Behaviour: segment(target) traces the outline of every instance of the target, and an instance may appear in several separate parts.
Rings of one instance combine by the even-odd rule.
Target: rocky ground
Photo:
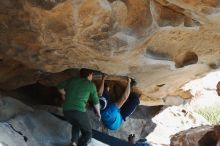
[[[42,145],[47,146],[64,146],[69,144],[70,138],[71,126],[67,122],[60,119],[51,114],[52,113],[63,116],[61,108],[53,106],[45,105],[40,105],[30,106],[26,105],[19,101],[13,98],[6,96],[1,96],[0,99],[0,143],[4,144],[7,146],[38,146]],[[155,115],[160,109],[160,107],[148,108],[140,106],[130,118],[128,118],[121,128],[117,132],[113,131],[104,131],[108,134],[122,139],[127,140],[129,134],[136,134],[136,140],[143,138],[150,133],[155,126],[151,121],[151,117]],[[104,132],[102,129],[102,125],[94,114],[93,111],[89,111],[90,118],[92,119],[92,124],[95,129]],[[98,142],[94,138],[90,146],[97,146]]]
[[[45,110],[37,110],[30,107],[10,97],[0,97],[0,136],[0,144],[4,146],[61,146],[68,146],[71,138],[71,125],[49,113]],[[94,139],[93,139],[89,146],[108,146],[100,142]]]

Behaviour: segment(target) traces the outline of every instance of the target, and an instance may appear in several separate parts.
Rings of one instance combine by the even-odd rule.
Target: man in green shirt
[[[90,140],[92,136],[92,131],[91,124],[86,111],[86,105],[89,99],[93,102],[95,109],[95,110],[100,121],[101,117],[100,113],[99,96],[98,98],[96,87],[92,81],[93,75],[93,71],[91,70],[86,69],[82,69],[81,68],[80,73],[81,78],[73,78],[60,83],[58,86],[58,88],[64,100],[63,110],[65,119],[70,123],[72,124],[72,146],[87,146],[87,145]],[[81,130],[81,137],[79,137],[79,133]]]

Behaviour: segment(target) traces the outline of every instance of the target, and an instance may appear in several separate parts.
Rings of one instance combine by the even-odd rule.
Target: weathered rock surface
[[[202,127],[198,127],[194,128],[184,131],[178,133],[173,136],[172,135],[171,144],[170,146],[206,146],[219,146],[219,126],[200,126]]]
[[[59,146],[63,145],[67,145],[70,140],[71,126],[65,122],[56,118],[52,115],[46,112],[42,111],[33,110],[33,109],[10,97],[0,97],[2,104],[0,108],[1,114],[0,126],[1,132],[0,141],[8,145],[12,145],[17,146],[24,145],[31,146],[46,145],[50,146],[55,145]]]
[[[8,146],[12,145],[17,146],[15,145],[22,146],[27,146],[27,145],[24,140],[24,138],[13,130],[11,128],[7,123],[0,123],[0,129],[1,133],[0,144],[3,146]]]
[[[7,121],[12,118],[16,116],[17,115],[27,112],[33,111],[33,109],[22,103],[10,97],[4,97],[0,96],[0,121]]]
[[[1,97],[0,99],[1,103],[0,110],[1,111],[0,116],[0,145],[5,146],[62,146],[66,146],[70,144],[71,134],[71,125],[64,121],[57,118],[51,114],[45,111],[39,110],[35,110],[10,97]],[[108,146],[92,138],[92,142],[88,146]]]
[[[177,1],[165,0],[80,0],[5,0],[0,2],[0,89],[12,89],[37,82],[45,82],[45,73],[47,78],[49,73],[57,73],[70,68],[78,68],[85,67],[102,71],[112,75],[129,76],[135,79],[138,83],[136,87],[143,93],[142,103],[146,105],[163,105],[167,96],[179,96],[185,98],[190,98],[190,95],[180,90],[181,86],[190,80],[198,77],[210,71],[210,64],[216,64],[220,56],[219,47],[220,30],[219,25],[219,10],[220,4],[218,0],[179,0]]]

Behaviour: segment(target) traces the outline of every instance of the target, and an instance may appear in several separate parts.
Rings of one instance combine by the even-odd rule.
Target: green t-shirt
[[[63,108],[64,111],[71,110],[75,110],[83,112],[86,112],[86,105],[89,99],[94,103],[92,104],[97,104],[99,103],[99,99],[97,93],[96,87],[94,83],[85,78],[74,78],[67,80],[60,83],[57,87],[60,89],[64,89],[65,91],[65,99],[64,103]]]

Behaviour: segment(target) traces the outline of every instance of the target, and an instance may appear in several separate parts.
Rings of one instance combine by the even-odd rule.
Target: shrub
[[[219,106],[207,106],[209,107],[205,107],[197,109],[196,112],[201,115],[211,123],[211,124],[215,125],[220,123],[220,110]]]

